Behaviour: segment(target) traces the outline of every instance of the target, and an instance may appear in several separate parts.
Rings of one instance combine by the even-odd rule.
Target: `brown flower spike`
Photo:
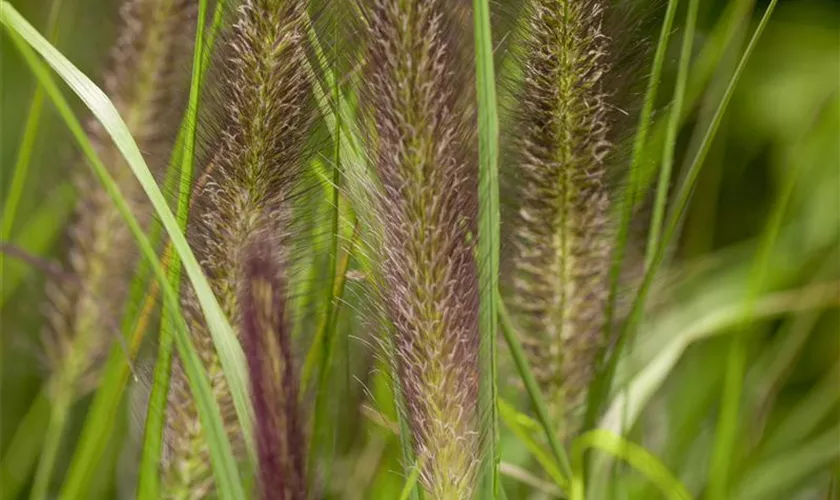
[[[531,359],[562,435],[568,437],[574,427],[573,412],[580,404],[593,373],[596,352],[602,341],[603,314],[609,265],[609,238],[606,232],[608,203],[604,161],[609,151],[606,95],[602,88],[602,77],[609,69],[606,50],[607,38],[601,31],[604,2],[597,0],[533,0],[528,10],[522,119],[517,173],[521,183],[519,215],[515,228],[515,260],[514,303]]]
[[[278,268],[269,246],[254,243],[246,252],[240,298],[242,321],[242,341],[249,369],[256,422],[255,431],[258,452],[261,498],[277,500],[306,500],[306,482],[304,453],[306,445],[298,403],[298,379],[291,348],[290,333],[286,318],[286,290],[282,274]]]
[[[444,0],[372,0],[361,5],[368,33],[366,85],[362,95],[369,119],[372,159],[380,185],[373,197],[376,226],[382,229],[378,246],[381,302],[393,336],[395,374],[404,396],[406,416],[411,432],[424,486],[433,499],[467,499],[473,495],[479,451],[478,368],[478,288],[474,246],[477,186],[477,170],[474,137],[475,122],[470,60],[461,56],[459,45],[471,40],[471,33],[463,33],[460,16],[469,11]]]
[[[251,241],[260,241],[272,249],[270,256],[276,269],[287,269],[292,200],[302,172],[301,159],[306,143],[312,108],[304,49],[306,30],[305,0],[245,0],[237,7],[235,19],[220,48],[222,56],[218,76],[211,73],[210,78],[218,78],[221,132],[220,137],[210,144],[212,165],[207,165],[206,183],[197,189],[190,225],[191,246],[196,249],[205,272],[224,312],[234,325],[242,325],[241,308],[238,297],[245,283]],[[172,498],[202,498],[212,493],[214,489],[207,448],[194,403],[179,363],[175,363],[168,401],[166,435],[168,447],[164,467],[165,490]],[[193,289],[184,286],[184,311],[199,353],[204,363],[236,453],[242,459],[245,449],[231,394]]]

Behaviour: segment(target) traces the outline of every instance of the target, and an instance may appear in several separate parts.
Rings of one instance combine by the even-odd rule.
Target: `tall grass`
[[[748,21],[754,2],[743,0],[725,10],[694,0],[635,10],[620,2],[524,0],[515,9],[482,0],[231,1],[127,0],[102,90],[37,32],[7,1],[0,4],[4,32],[83,153],[80,161],[67,163],[68,178],[83,177],[76,216],[65,222],[66,201],[32,209],[26,194],[50,180],[44,164],[36,95],[5,192],[2,228],[3,315],[16,339],[42,328],[40,314],[28,314],[22,304],[47,294],[27,281],[48,269],[53,309],[47,316],[51,372],[37,389],[13,383],[20,349],[3,339],[3,421],[2,457],[1,496],[81,498],[346,498],[785,498],[833,492],[839,396],[830,390],[837,371],[832,325],[837,320],[837,228],[830,186],[837,186],[836,132],[836,52],[816,37],[832,29],[809,28],[812,37],[792,37],[790,25],[770,23],[777,1],[769,2],[743,51],[732,42]],[[777,76],[788,43],[826,71],[823,79],[793,71]],[[640,108],[616,109],[610,82],[645,90],[636,96]],[[82,101],[95,120],[85,129],[49,69]],[[127,405],[128,396],[148,382],[130,374],[155,364],[150,399]],[[680,238],[683,228],[716,243],[696,259]],[[625,52],[646,74],[623,74]],[[129,405],[146,419],[127,432]],[[654,56],[624,48],[655,42]],[[510,314],[501,300],[500,282],[509,283]],[[697,227],[717,204],[714,227]],[[501,81],[513,82],[514,92],[495,94]],[[31,409],[15,413],[12,395]],[[64,243],[50,243],[62,230],[71,235]],[[499,329],[508,347],[496,353]],[[75,402],[92,392],[90,407]],[[50,30],[65,20],[53,14]]]

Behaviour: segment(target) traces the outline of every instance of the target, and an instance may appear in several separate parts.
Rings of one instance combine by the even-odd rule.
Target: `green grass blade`
[[[165,310],[161,319],[158,350],[146,417],[144,432],[144,442],[141,455],[140,474],[138,482],[138,499],[153,499],[160,498],[159,488],[160,478],[160,461],[163,451],[162,443],[164,426],[166,417],[166,402],[170,384],[171,367],[174,350],[174,339],[170,330],[175,327],[172,321],[172,311]],[[166,258],[167,268],[170,286],[177,292],[180,286],[180,268],[176,259]],[[171,252],[167,252],[165,257],[171,257]]]
[[[644,148],[646,144],[649,129],[657,96],[669,40],[679,0],[669,0],[656,49],[636,133],[634,139],[630,170],[627,177],[628,182],[620,199],[620,221],[616,232],[610,274],[610,285],[605,314],[606,339],[613,338],[612,330],[619,284],[632,216],[636,203],[637,192],[639,188]],[[589,393],[583,429],[593,428],[602,407],[608,395],[611,376],[609,353],[605,347],[598,355],[598,374]]]
[[[340,271],[338,257],[339,248],[340,196],[339,186],[341,181],[341,116],[336,113],[337,126],[333,134],[334,150],[333,178],[330,184],[332,211],[330,221],[330,236],[328,264],[330,270],[326,290],[324,317],[323,316],[321,326],[315,340],[322,340],[317,345],[322,352],[319,362],[319,393],[325,389],[324,384],[327,378],[330,359],[330,351],[335,333],[335,324],[332,320],[334,306],[340,298],[334,288]],[[333,96],[337,103],[341,97],[341,91],[337,81],[335,81]]]
[[[163,434],[166,416],[166,401],[169,393],[174,345],[170,312],[165,310],[162,316],[157,357],[146,420],[138,486],[138,498],[152,500],[160,498],[160,459],[163,453]],[[186,229],[189,213],[190,199],[193,176],[199,100],[204,71],[208,63],[205,59],[204,49],[205,45],[204,30],[207,7],[207,0],[200,0],[198,5],[192,74],[187,112],[182,127],[183,133],[182,149],[179,155],[173,151],[173,161],[177,155],[180,159],[180,180],[177,205],[177,221],[182,232]],[[180,293],[181,279],[181,262],[175,255],[170,257],[167,270],[170,284],[176,293]],[[221,20],[221,13],[224,8],[224,1],[220,0],[216,6],[212,27],[211,35],[215,34]],[[171,165],[168,174],[175,171],[174,165]],[[211,39],[209,47],[213,47]],[[251,457],[254,464],[255,458]]]
[[[64,368],[57,376],[52,378],[55,394],[51,402],[50,413],[44,435],[42,448],[30,497],[38,500],[46,498],[52,476],[55,461],[64,432],[67,416],[74,401],[74,389],[72,385],[77,378],[77,374],[64,373]],[[27,176],[30,162],[39,127],[44,98],[44,92],[40,85],[36,85],[35,93],[30,106],[23,137],[19,151],[11,184],[0,223],[0,240],[7,241],[10,235],[16,212]],[[52,3],[46,30],[50,35],[50,41],[55,42],[58,17],[61,10],[61,0],[56,0]],[[69,363],[71,371],[74,363]]]
[[[555,458],[563,471],[564,480],[568,481],[571,476],[571,466],[568,458],[554,431],[544,399],[526,356],[503,301],[500,296],[498,302],[499,308],[501,329],[520,377],[525,387]]]
[[[121,345],[113,346],[103,370],[102,383],[95,394],[93,402],[89,411],[66,478],[62,490],[62,498],[80,498],[86,496],[101,462],[105,455],[107,446],[116,427],[112,416],[118,411],[123,400],[124,390],[129,378],[130,365],[146,333],[152,309],[156,303],[158,291],[149,280],[150,267],[146,261],[142,260],[137,263],[137,269],[130,288],[127,304],[144,304],[139,310],[126,309],[122,318],[120,332],[133,332],[129,339],[129,359],[126,359],[125,351]],[[172,166],[180,157],[182,135],[179,131],[165,180],[166,192],[173,192],[178,169]],[[149,239],[156,248],[162,240],[161,228],[154,224],[149,233]],[[170,257],[164,255],[162,261],[167,262]]]
[[[366,170],[367,164],[363,151],[361,140],[356,131],[350,128],[350,124],[354,122],[354,116],[348,97],[337,87],[338,81],[324,52],[310,20],[308,24],[307,36],[315,54],[318,68],[310,67],[313,84],[313,91],[321,116],[332,139],[336,140],[337,134],[341,133],[340,154],[345,168],[352,169]],[[329,99],[335,88],[339,89],[339,98],[337,102]],[[319,72],[322,78],[318,78]]]
[[[74,400],[74,389],[72,385],[76,378],[76,374],[68,375],[62,370],[56,379],[58,383],[53,386],[53,395],[51,393],[49,422],[46,428],[40,457],[38,463],[33,484],[30,495],[31,500],[46,500],[52,480],[56,460],[63,437],[68,415]]]
[[[751,55],[767,24],[778,0],[772,0],[768,6],[745,51],[740,58],[738,65],[730,80],[697,152],[690,164],[685,177],[675,197],[674,203],[667,219],[661,243],[657,249],[645,274],[632,305],[628,318],[625,322],[613,353],[599,378],[598,384],[599,390],[594,400],[589,400],[592,407],[587,410],[589,418],[597,418],[602,400],[608,396],[617,363],[626,344],[631,343],[635,332],[642,319],[645,303],[656,273],[665,256],[666,251],[676,234],[681,221],[684,215],[699,174],[720,124]]]
[[[329,230],[330,239],[327,248],[327,258],[329,273],[324,300],[325,305],[323,315],[304,364],[301,380],[301,395],[308,391],[310,382],[317,365],[319,383],[323,380],[326,360],[330,357],[326,354],[330,344],[330,322],[335,300],[334,291],[338,269],[338,242],[339,238],[341,165],[343,144],[343,116],[337,112],[338,107],[345,103],[339,80],[334,77],[334,73],[311,23],[309,22],[309,38],[314,48],[319,70],[324,76],[325,84],[320,84],[318,77],[313,77],[319,94],[317,99],[320,104],[320,111],[326,121],[329,116],[327,128],[333,143],[332,175],[317,171],[318,167],[325,168],[324,162],[314,161],[313,165],[326,190],[330,205]],[[334,107],[329,106],[332,101]]]
[[[2,5],[3,24],[17,32],[43,57],[90,109],[112,138],[147,195],[172,242],[174,247],[193,286],[221,361],[233,398],[241,428],[249,447],[253,446],[252,431],[253,413],[248,396],[247,373],[242,349],[210,286],[176,221],[129,131],[113,105],[95,84],[43,38],[11,5],[4,1]],[[164,291],[172,289],[161,286]],[[157,258],[153,251],[151,257]],[[172,303],[177,306],[177,299]]]
[[[152,383],[152,388],[150,392],[144,429],[144,441],[141,458],[137,498],[150,500],[160,498],[160,460],[163,449],[163,434],[166,418],[166,403],[168,394],[174,348],[174,340],[169,331],[169,326],[162,326],[160,330],[158,347]],[[178,264],[174,264],[168,267],[170,278],[174,273],[170,270]],[[168,319],[164,319],[163,324],[169,325]],[[174,285],[174,280],[169,282]]]
[[[334,406],[329,395],[328,385],[333,369],[333,353],[338,342],[337,325],[334,314],[342,292],[346,267],[342,270],[338,259],[339,247],[340,217],[341,147],[342,139],[340,114],[334,114],[337,122],[333,135],[333,155],[332,178],[329,184],[330,195],[329,242],[327,246],[327,265],[329,275],[325,289],[323,316],[319,321],[319,326],[305,362],[302,384],[307,383],[309,376],[313,371],[312,367],[317,364],[317,375],[315,391],[315,406],[312,421],[312,443],[310,447],[312,451],[309,456],[309,471],[316,470],[318,455],[322,455],[321,469],[327,478],[332,472],[335,443]],[[341,98],[341,90],[338,80],[333,79],[333,102],[339,102]],[[309,387],[303,384],[301,394],[305,394]],[[336,290],[336,284],[341,279],[341,287]]]
[[[0,220],[0,241],[9,241],[17,209],[23,190],[33,150],[39,127],[44,97],[42,89],[37,87],[33,96],[28,112],[23,136],[19,147],[18,154],[9,189],[6,195],[2,216]]]
[[[421,460],[412,467],[411,472],[407,478],[404,486],[400,494],[399,500],[409,500],[418,482],[420,474],[424,465],[423,462],[426,460]]]
[[[585,450],[593,448],[601,450],[625,461],[643,475],[661,491],[666,498],[674,500],[688,500],[692,498],[690,494],[682,483],[654,456],[643,447],[627,441],[623,438],[605,430],[597,429],[586,433],[577,438],[572,445],[573,466],[575,471],[570,499],[575,500],[584,500],[583,467],[583,458]]]
[[[677,139],[681,121],[695,34],[699,0],[689,0],[683,37],[673,101],[667,123],[666,136],[662,157],[662,163],[657,188],[645,257],[645,268],[649,267],[659,243],[671,179]]]
[[[67,477],[62,489],[62,498],[85,498],[104,455],[107,445],[115,427],[112,416],[116,413],[123,400],[124,389],[128,381],[130,364],[126,363],[124,349],[120,346],[116,346],[112,349],[103,371],[103,382],[96,394],[86,419],[79,443],[76,448]],[[149,265],[144,261],[140,261],[131,288],[128,304],[138,304],[146,298],[146,306],[155,303],[156,291],[147,293]],[[174,193],[182,156],[187,116],[185,116],[174,145],[165,180],[165,193]],[[130,341],[130,352],[135,353],[146,330],[145,326],[140,329],[138,323],[142,317],[146,321],[149,315],[140,316],[133,314],[124,316],[121,331],[126,332],[130,328],[134,333]],[[206,47],[212,47],[221,23],[221,10],[216,9]],[[155,224],[150,231],[150,239],[154,245],[159,244],[161,237],[161,227]],[[207,70],[210,49],[204,52],[203,73]]]
[[[117,143],[122,143],[128,160],[138,160],[143,168],[137,175],[142,179],[144,173],[147,181],[155,184],[133,140],[110,102],[97,88],[39,35],[7,2],[2,2],[2,23],[21,50],[28,64],[39,80],[82,149],[96,174],[131,231],[144,257],[149,261],[160,284],[164,300],[174,313],[179,311],[178,299],[168,284],[166,275],[151,245],[127,205],[119,190],[95,152],[83,129],[46,69],[23,42],[21,37],[38,49],[92,109],[98,110],[104,125],[115,127],[114,137]],[[211,458],[219,492],[221,498],[238,499],[245,497],[230,445],[224,430],[218,406],[213,396],[199,358],[191,342],[183,318],[178,314],[176,344],[184,362],[191,389],[196,397],[200,416],[207,433]],[[181,255],[194,258],[184,242],[185,250]],[[157,196],[172,219],[159,190]]]
[[[528,471],[516,465],[509,462],[502,461],[500,465],[500,474],[509,479],[514,480],[522,484],[531,487],[536,492],[546,496],[544,498],[566,498],[562,490],[552,483],[545,481],[535,476]],[[501,408],[500,410],[500,419],[501,417]],[[504,489],[500,491],[504,492]]]
[[[771,0],[745,51],[740,59],[737,67],[730,80],[697,152],[675,197],[675,201],[666,223],[662,241],[652,261],[650,269],[646,272],[644,281],[634,304],[634,316],[638,314],[644,304],[650,286],[658,266],[662,262],[666,250],[676,233],[680,222],[683,217],[701,169],[709,152],[711,145],[736,88],[753,51],[765,28],[774,10],[778,0]]]
[[[761,453],[773,455],[784,453],[805,440],[824,422],[828,420],[840,401],[840,392],[836,383],[840,378],[840,364],[836,364],[827,373],[790,411],[786,416],[766,439],[761,448]]]
[[[721,61],[727,51],[735,45],[743,25],[748,22],[755,0],[735,0],[728,5],[701,47],[691,67],[682,114],[680,118],[680,126],[685,125],[720,66]],[[668,127],[668,120],[664,119],[654,123],[649,136],[641,164],[642,168],[638,175],[636,198],[637,204],[643,198],[653,181],[656,171],[657,160],[661,158]]]
[[[498,317],[497,305],[500,240],[499,185],[498,163],[499,149],[499,131],[489,0],[473,0],[476,64],[476,82],[478,109],[479,173],[479,207],[478,252],[480,303],[479,321],[480,335],[480,370],[479,407],[483,413],[482,437],[485,448],[483,452],[479,492],[480,498],[495,499],[500,488],[498,473],[499,467],[497,415],[496,356],[496,337]]]
[[[745,319],[738,300],[743,298],[744,278],[739,270],[749,268],[753,250],[748,250],[732,270],[710,278],[715,284],[715,293],[711,302],[700,296],[681,305],[683,309],[697,312],[688,316],[678,311],[656,317],[652,329],[644,328],[647,334],[645,344],[622,362],[619,373],[626,373],[628,364],[643,367],[626,386],[626,390],[616,398],[602,421],[601,426],[620,433],[616,414],[627,411],[627,428],[633,426],[641,410],[652,395],[662,384],[688,345],[714,333],[739,327],[743,321],[763,321],[789,313],[809,311],[781,329],[775,342],[756,363],[748,383],[754,394],[747,403],[747,411],[753,413],[765,405],[770,394],[788,367],[797,357],[821,308],[838,306],[838,298],[831,292],[836,283],[820,283],[803,288],[766,294],[756,300]],[[784,164],[789,173],[783,187],[782,198],[789,195],[794,182],[803,140],[811,136],[822,121],[825,110],[835,109],[838,102],[836,92],[826,98],[825,105],[814,110],[814,126],[805,128],[786,154],[789,160]],[[768,268],[780,267],[790,252],[791,242],[798,237],[795,232],[787,232],[774,250],[772,263],[765,264]],[[816,272],[808,272],[810,279],[819,282],[832,275],[838,261],[836,250],[819,259],[825,261]],[[754,422],[741,417],[741,435],[754,427]],[[660,346],[655,353],[650,350],[651,345]],[[761,289],[772,290],[766,283]],[[758,248],[762,241],[751,246]],[[627,408],[618,409],[627,403]]]
[[[568,489],[569,481],[560,471],[558,464],[555,459],[553,460],[543,448],[532,436],[533,432],[538,432],[542,430],[542,426],[531,420],[525,415],[520,413],[516,410],[508,403],[504,399],[500,399],[498,403],[499,413],[500,419],[508,428],[526,447],[531,454],[555,483],[559,487],[564,490]],[[522,425],[526,421],[529,425]]]
[[[33,151],[39,128],[42,108],[43,108],[44,94],[40,86],[36,87],[28,112],[23,136],[20,144],[11,182],[5,198],[2,215],[0,219],[0,241],[9,241],[14,223],[16,213],[26,180]],[[51,5],[46,29],[51,42],[55,43],[57,23],[63,0],[54,0]]]
[[[662,164],[660,170],[647,244],[645,251],[645,269],[649,268],[659,244],[671,180],[677,137],[680,126],[691,57],[699,4],[699,0],[689,0],[687,11],[673,101],[668,119],[662,157]],[[643,144],[637,152],[640,157],[644,155]],[[635,189],[642,191],[642,186],[638,185],[639,180],[637,177]],[[666,16],[671,15],[669,22],[673,22],[673,13],[669,12]],[[621,261],[615,272],[621,273]],[[632,216],[632,202],[631,210],[623,213]],[[662,36],[667,38],[667,34],[663,32]],[[630,223],[629,219],[623,222]],[[616,289],[611,289],[612,294]]]
[[[23,136],[19,147],[18,154],[8,192],[3,207],[2,219],[0,219],[0,241],[9,241],[17,209],[23,190],[28,173],[29,166],[38,132],[44,97],[42,88],[37,87],[33,96],[28,112]]]
[[[185,131],[181,161],[179,192],[177,209],[178,221],[182,227],[185,226],[188,213],[193,175],[197,126],[197,118],[204,62],[204,30],[207,6],[207,0],[199,0],[194,49],[194,54],[189,97],[189,103],[185,119]],[[221,0],[216,7],[217,12],[224,8],[224,0]],[[173,262],[177,262],[176,258]]]
[[[343,199],[341,188],[343,170],[347,165],[364,166],[359,138],[348,126],[353,120],[353,115],[340,81],[335,75],[333,69],[335,58],[327,58],[311,20],[308,24],[308,39],[314,51],[316,65],[311,65],[309,69],[316,101],[332,142],[333,149],[331,165],[332,171],[328,172],[324,161],[313,161],[312,166],[316,176],[324,187],[329,210],[329,218],[322,231],[330,236],[324,250],[318,250],[318,244],[312,247],[319,255],[322,251],[326,254],[329,277],[325,285],[324,309],[302,367],[300,384],[302,396],[314,390],[315,406],[311,420],[312,432],[309,460],[309,475],[314,478],[316,460],[322,461],[319,473],[329,475],[332,467],[335,440],[334,425],[331,421],[335,419],[334,404],[329,397],[327,388],[332,372],[332,363],[340,338],[338,334],[338,309],[344,291],[348,266],[357,235],[354,228],[349,252],[340,255],[339,242],[341,236]],[[348,207],[350,227],[355,227],[355,216]]]
[[[628,175],[628,184],[621,198],[621,219],[618,229],[610,281],[610,294],[607,313],[607,326],[612,323],[619,278],[625,252],[631,217],[636,204],[636,199],[639,188],[639,175],[643,166],[643,151],[647,141],[662,75],[666,55],[679,1],[675,0],[669,0],[657,44],[636,132],[634,138],[630,169]]]
[[[727,359],[723,391],[710,470],[709,489],[709,498],[728,498],[729,490],[730,472],[736,442],[747,357],[746,347],[741,336],[735,336],[731,341]],[[782,191],[776,203],[765,231],[751,273],[749,285],[743,308],[742,329],[747,329],[759,293],[765,282],[772,251],[777,241],[788,206],[793,195],[801,170],[798,165],[792,164],[788,169],[786,178],[782,186]],[[761,30],[775,4],[775,0],[768,6],[768,10],[758,27],[757,34]],[[746,51],[750,51],[754,44],[755,36]]]
[[[696,318],[679,318],[686,324],[677,330],[668,330],[674,321],[663,317],[658,320],[666,329],[659,329],[650,336],[665,334],[671,339],[652,359],[645,361],[644,368],[632,377],[625,388],[616,395],[600,423],[600,427],[620,434],[622,427],[632,427],[647,402],[664,383],[686,349],[694,343],[723,333],[730,332],[743,321],[743,306],[736,302],[728,302],[713,309],[704,311]],[[749,320],[754,321],[773,319],[794,311],[815,310],[823,308],[840,306],[836,291],[838,282],[813,285],[803,288],[765,294],[756,301]]]
[[[76,448],[61,490],[60,498],[88,498],[95,479],[117,423],[113,417],[118,411],[124,399],[125,389],[129,379],[131,362],[139,349],[145,334],[152,307],[156,304],[156,295],[152,293],[152,287],[145,278],[136,278],[130,291],[131,303],[138,304],[143,302],[142,308],[134,313],[123,315],[121,332],[133,331],[128,341],[128,354],[121,344],[113,347],[103,369],[102,384],[96,393],[86,418],[79,442]],[[131,359],[126,359],[127,354]]]
[[[315,67],[310,67],[314,84],[313,88],[315,99],[319,106],[320,114],[333,141],[341,133],[340,152],[342,164],[350,174],[346,178],[348,182],[345,188],[354,194],[354,198],[365,199],[364,189],[358,183],[358,179],[368,179],[367,162],[361,140],[356,131],[349,126],[354,120],[354,114],[348,96],[339,91],[340,96],[338,102],[332,103],[328,96],[336,87],[336,78],[310,21],[308,32],[308,39],[315,53],[321,78]],[[404,412],[404,401],[399,384],[391,384],[395,403],[398,409],[396,416],[400,430],[399,437],[403,466],[407,469],[416,462],[410,433]],[[308,353],[302,376],[302,385],[306,386],[321,356],[317,349]],[[373,270],[364,253],[357,253],[353,255],[358,260],[364,270],[369,273]],[[411,500],[418,500],[423,496],[420,488],[412,488],[410,495]],[[392,359],[390,335],[385,347],[389,350],[388,357]],[[316,346],[324,344],[319,341]]]
[[[315,53],[321,77],[315,67],[309,67],[312,73],[314,97],[319,106],[321,116],[333,140],[341,133],[340,150],[343,165],[350,174],[346,178],[348,182],[345,188],[355,196],[351,198],[366,199],[365,190],[359,183],[359,179],[369,179],[367,160],[363,153],[364,149],[360,137],[349,125],[354,122],[354,114],[348,96],[341,92],[339,101],[332,106],[328,97],[336,85],[337,80],[325,55],[310,21],[308,32],[308,39]],[[404,400],[398,383],[392,385],[394,400],[398,410],[396,415],[400,431],[399,438],[403,466],[408,470],[411,464],[415,463],[414,449],[404,411]],[[320,355],[316,350],[308,354],[302,377],[302,384],[310,379]],[[358,253],[353,256],[358,259],[362,268],[368,273],[372,271],[372,267],[363,253]],[[411,500],[419,500],[423,495],[421,488],[412,488],[410,495]],[[386,346],[389,358],[393,360],[391,336],[387,336]]]

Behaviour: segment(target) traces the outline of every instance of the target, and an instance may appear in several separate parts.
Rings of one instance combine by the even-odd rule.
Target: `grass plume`
[[[72,278],[48,283],[46,293],[49,300],[48,323],[45,345],[55,372],[49,387],[52,404],[50,421],[32,492],[32,498],[45,498],[69,410],[77,396],[97,385],[101,362],[115,336],[119,335],[118,322],[127,294],[127,285],[135,263],[131,232],[104,187],[87,173],[76,178],[79,199],[75,220],[69,228],[68,270]],[[194,11],[187,0],[128,0],[121,9],[122,24],[117,41],[111,52],[111,69],[105,76],[104,88],[152,165],[170,148],[170,138],[178,123],[178,110],[186,94],[187,84],[180,76],[179,67],[184,57],[188,57],[192,43],[191,29],[184,29]],[[132,211],[139,214],[148,213],[139,184],[122,159],[121,154],[98,122],[91,122],[88,133],[97,152],[119,189],[126,197]]]
[[[279,269],[286,269],[291,220],[291,200],[302,171],[300,160],[305,147],[311,114],[310,89],[305,68],[304,42],[306,35],[305,2],[298,0],[246,0],[239,6],[234,23],[225,37],[221,48],[224,58],[219,69],[219,90],[222,106],[219,112],[222,130],[217,142],[211,145],[212,165],[204,165],[208,171],[206,184],[197,191],[190,230],[192,246],[197,249],[204,270],[224,312],[233,324],[241,324],[238,294],[242,283],[247,245],[258,235],[270,247]],[[165,435],[168,446],[164,469],[164,486],[169,495],[178,498],[201,498],[213,491],[213,482],[198,416],[178,362],[174,364]],[[222,368],[193,291],[185,286],[184,306],[194,339],[210,377],[230,435],[241,456],[244,449],[231,395],[226,385]]]
[[[460,56],[458,43],[472,40],[457,21],[468,11],[461,3],[437,0],[375,0],[361,3],[368,39],[366,88],[362,92],[371,121],[370,133],[376,137],[371,151],[380,187],[374,202],[377,225],[383,230],[379,249],[382,308],[391,325],[396,376],[404,396],[405,410],[419,462],[423,463],[421,482],[433,498],[448,499],[470,498],[474,491],[479,456],[478,361],[478,282],[474,243],[477,202],[477,175],[473,94],[469,60]]]
[[[69,228],[68,267],[74,278],[48,284],[47,292],[51,305],[48,316],[52,337],[46,342],[59,347],[52,359],[59,364],[70,356],[79,356],[78,376],[83,376],[88,388],[96,379],[94,367],[117,331],[129,276],[134,264],[131,236],[103,188],[86,172],[75,179],[79,196],[75,221]],[[171,146],[171,138],[179,123],[180,111],[186,97],[187,83],[180,68],[190,55],[192,43],[191,29],[194,7],[189,0],[128,0],[121,9],[122,28],[110,55],[111,69],[104,78],[104,90],[112,100],[152,165],[157,164]],[[98,122],[92,121],[88,131],[100,156],[138,214],[148,213],[140,187],[124,163],[120,154]]]
[[[257,441],[261,498],[275,500],[306,500],[305,452],[306,444],[298,400],[298,377],[292,353],[290,330],[287,321],[286,287],[282,273],[277,266],[270,246],[254,242],[246,252],[244,273],[240,295],[243,346],[248,362],[256,420],[255,437]]]
[[[523,107],[517,174],[521,179],[518,219],[514,230],[515,248],[514,306],[523,331],[529,334],[524,340],[539,381],[552,404],[553,419],[561,426],[561,434],[568,434],[569,422],[563,423],[580,404],[593,374],[595,357],[602,340],[603,311],[609,262],[609,247],[606,233],[608,201],[604,162],[609,150],[607,105],[602,80],[609,67],[607,60],[607,37],[601,30],[604,1],[534,0],[527,9],[525,52],[525,77],[521,100]]]

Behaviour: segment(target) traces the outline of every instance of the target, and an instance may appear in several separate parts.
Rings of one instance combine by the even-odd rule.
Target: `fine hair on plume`
[[[219,103],[210,110],[216,129],[202,134],[206,144],[201,167],[207,172],[204,184],[194,193],[188,229],[189,238],[218,301],[242,341],[243,327],[260,318],[244,318],[241,297],[249,298],[249,307],[259,309],[260,305],[252,300],[253,259],[265,261],[265,268],[276,270],[277,289],[272,292],[274,300],[286,301],[292,249],[294,201],[301,189],[306,148],[314,107],[306,57],[306,2],[302,0],[242,0],[228,13],[231,17],[217,44],[218,55],[207,76],[214,83],[209,95]],[[163,469],[164,492],[172,498],[201,498],[214,492],[213,477],[197,412],[179,362],[175,360],[167,407],[165,438],[167,446]],[[183,286],[182,304],[195,344],[209,378],[237,458],[244,461],[246,448],[224,373],[192,286]],[[271,438],[258,434],[269,427],[262,422],[269,414],[258,415],[256,442]],[[284,498],[302,498],[301,485],[291,485]],[[265,401],[267,392],[257,391],[255,401]],[[279,356],[279,352],[262,352],[268,359]],[[252,370],[260,365],[252,358],[248,360]],[[251,380],[269,391],[264,381]]]
[[[472,61],[467,55],[472,40],[471,13],[466,2],[377,0],[357,1],[364,47],[363,80],[359,93],[361,130],[367,138],[367,172],[362,179],[348,173],[349,196],[361,215],[365,232],[362,251],[372,263],[371,278],[377,310],[372,320],[381,324],[383,350],[392,366],[402,414],[420,473],[420,481],[430,498],[470,498],[475,492],[481,449],[481,413],[478,402],[478,276],[475,249],[477,206],[477,146]]]
[[[516,52],[523,65],[522,79],[514,101],[519,110],[515,118],[512,136],[512,166],[508,175],[515,175],[516,200],[512,219],[509,294],[513,313],[529,359],[546,398],[557,433],[565,438],[573,437],[579,418],[578,414],[593,376],[597,355],[604,346],[604,322],[608,285],[612,236],[609,229],[610,189],[606,166],[613,146],[610,131],[613,111],[605,82],[611,72],[610,37],[604,30],[604,17],[608,2],[600,0],[528,0],[524,8]]]

